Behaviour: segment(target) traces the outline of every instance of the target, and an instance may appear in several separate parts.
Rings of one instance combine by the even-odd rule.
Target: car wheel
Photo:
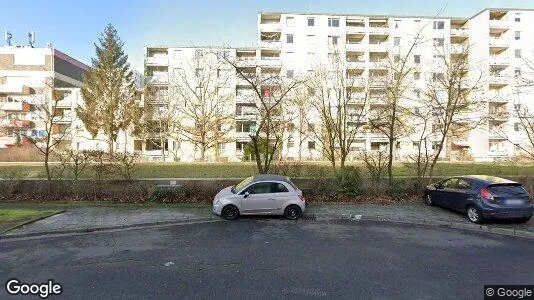
[[[301,208],[297,205],[290,205],[285,209],[284,214],[285,218],[292,220],[295,220],[299,218],[302,212]]]
[[[478,223],[482,222],[482,216],[479,211],[475,206],[472,205],[468,207],[466,211],[467,217],[469,220],[470,221],[474,223]]]
[[[239,215],[239,210],[236,206],[232,205],[226,205],[222,210],[221,215],[224,219],[229,220],[236,220]]]
[[[429,206],[433,206],[434,204],[434,203],[429,194],[427,194],[425,198],[425,203]]]

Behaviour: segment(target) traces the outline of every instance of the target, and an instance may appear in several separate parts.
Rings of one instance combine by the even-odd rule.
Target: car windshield
[[[236,185],[232,190],[234,193],[238,193],[245,187],[252,182],[253,178],[252,176],[245,179]]]

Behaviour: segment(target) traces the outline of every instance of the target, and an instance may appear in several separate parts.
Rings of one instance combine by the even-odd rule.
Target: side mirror
[[[244,196],[244,198],[246,198],[251,194],[247,191],[245,191]]]

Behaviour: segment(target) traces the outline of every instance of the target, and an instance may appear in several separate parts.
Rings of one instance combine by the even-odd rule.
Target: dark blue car
[[[481,175],[471,175],[469,176],[461,176],[449,178],[427,186],[424,195],[424,200],[427,205],[437,205],[449,208],[465,213],[470,221],[478,223],[488,219],[515,219],[526,222],[533,216],[533,203],[531,197],[520,183],[497,177]]]

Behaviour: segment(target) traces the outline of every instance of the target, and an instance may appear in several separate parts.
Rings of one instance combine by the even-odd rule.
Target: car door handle
[[[274,201],[276,199],[272,198],[268,198],[268,200]]]

